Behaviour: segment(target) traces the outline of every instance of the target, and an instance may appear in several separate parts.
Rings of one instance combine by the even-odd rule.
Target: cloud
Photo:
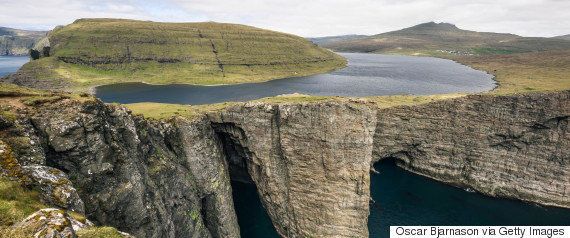
[[[562,0],[480,0],[476,1],[468,0],[313,0],[226,0],[222,1],[208,0],[150,0],[146,1],[138,0],[115,1],[107,0],[94,1],[88,0],[3,0],[0,4],[0,25],[27,28],[50,28],[56,25],[67,24],[77,18],[94,17],[112,17],[162,21],[211,21],[239,23],[306,36],[317,36],[347,34],[374,34],[406,27],[428,21],[452,22],[462,28],[483,31],[506,32],[530,36],[550,36],[570,33],[570,19],[566,13],[570,6],[570,1]]]

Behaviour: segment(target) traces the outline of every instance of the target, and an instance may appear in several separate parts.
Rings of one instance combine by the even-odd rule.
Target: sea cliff
[[[158,121],[134,115],[124,107],[106,104],[91,98],[79,100],[63,97],[23,105],[5,99],[13,105],[0,115],[0,139],[2,143],[2,170],[4,175],[38,187],[43,200],[52,207],[80,212],[97,225],[111,226],[138,237],[240,237],[231,194],[231,179],[240,180],[247,175],[257,188],[263,203],[278,233],[285,237],[367,237],[367,219],[369,211],[370,167],[375,161],[390,157],[398,158],[400,167],[454,185],[471,188],[487,195],[528,201],[546,205],[570,207],[569,143],[570,91],[502,96],[477,95],[438,101],[420,105],[391,107],[382,109],[364,100],[279,103],[265,102],[239,103],[222,110],[190,118],[179,117]],[[32,176],[37,169],[46,167],[70,182],[45,184]]]

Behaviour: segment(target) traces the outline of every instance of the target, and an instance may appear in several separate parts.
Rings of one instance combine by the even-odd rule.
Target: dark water
[[[15,72],[24,64],[28,62],[29,62],[29,57],[25,56],[0,56],[0,77],[2,77]]]
[[[263,207],[256,189],[255,185],[232,181],[232,187],[234,203],[240,229],[241,237],[244,238],[251,237],[276,238],[280,238],[273,226],[267,213]]]
[[[204,104],[231,101],[245,101],[284,94],[299,93],[312,95],[335,96],[370,96],[408,94],[420,95],[461,92],[479,92],[491,90],[495,85],[491,75],[448,60],[426,57],[395,56],[374,54],[345,53],[341,54],[348,59],[349,63],[348,67],[331,73],[305,77],[281,79],[262,83],[254,83],[235,85],[210,86],[174,85],[148,85],[140,83],[117,84],[98,87],[96,91],[99,98],[106,102],[130,103],[139,102],[153,102],[191,104]]]
[[[493,225],[570,225],[570,209],[565,209],[549,207],[542,207],[532,204],[512,200],[492,198],[451,186],[417,175],[408,172],[396,166],[393,160],[387,160],[376,163],[375,168],[381,174],[371,174],[371,196],[376,202],[370,205],[369,227],[370,237],[379,238],[389,238],[389,226],[408,225],[476,225],[480,226]],[[243,238],[278,237],[270,223],[269,219],[259,200],[254,185],[242,185],[234,188],[235,202]],[[237,192],[240,196],[235,196]]]
[[[370,237],[389,237],[389,226],[404,225],[477,225],[481,226],[492,225],[570,225],[570,209],[565,209],[549,207],[542,207],[532,204],[511,200],[493,198],[454,187],[408,172],[396,166],[393,160],[388,160],[376,163],[375,168],[380,174],[371,176],[371,196],[376,202],[370,208],[369,225]]]

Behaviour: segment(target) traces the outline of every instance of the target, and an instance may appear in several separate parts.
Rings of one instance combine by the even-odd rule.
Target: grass
[[[153,84],[167,84],[178,83],[208,85],[267,81],[273,79],[295,76],[304,76],[328,71],[345,66],[346,62],[343,58],[327,50],[321,48],[301,37],[242,25],[207,22],[203,23],[164,23],[144,21],[109,19],[81,19],[67,26],[53,31],[49,36],[52,49],[52,56],[31,62],[22,68],[21,72],[26,75],[31,75],[39,81],[50,82],[64,81],[68,84],[65,89],[73,91],[85,91],[94,86],[125,82],[143,82]]]
[[[288,104],[311,103],[329,102],[366,103],[373,104],[379,108],[385,108],[397,106],[402,106],[417,105],[435,101],[465,96],[465,94],[448,94],[425,96],[402,95],[392,96],[380,96],[360,98],[353,98],[333,96],[315,96],[299,94],[289,94],[287,95],[281,95],[273,97],[269,97],[251,101],[251,103]],[[174,116],[179,116],[188,119],[193,119],[208,113],[220,111],[231,106],[242,104],[238,102],[230,102],[214,104],[200,105],[187,105],[175,104],[153,103],[146,102],[142,103],[136,103],[123,105],[130,109],[134,114],[143,116],[150,119],[161,120],[169,119]]]
[[[48,207],[40,201],[39,194],[35,191],[22,187],[18,182],[10,180],[0,175],[0,227],[9,226],[20,221],[38,210],[44,208]]]
[[[139,103],[127,104],[123,105],[129,109],[136,115],[141,115],[145,117],[150,119],[161,120],[168,119],[174,116],[178,116],[183,117],[189,119],[193,119],[208,112],[212,112],[220,110],[235,104],[235,103],[229,102],[225,103],[202,105],[186,105],[176,104],[154,103]]]
[[[78,238],[121,238],[125,237],[115,228],[111,227],[90,227],[88,228],[82,229],[77,232],[77,234]]]
[[[480,70],[486,71],[496,76],[495,78],[499,85],[495,90],[488,92],[491,94],[496,94],[500,95],[530,92],[538,92],[570,90],[570,50],[564,51],[551,51],[527,53],[503,55],[459,57],[451,56],[447,57]]]

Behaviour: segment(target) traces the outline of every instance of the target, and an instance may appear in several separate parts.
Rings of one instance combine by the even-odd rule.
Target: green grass
[[[109,19],[81,19],[67,26],[55,30],[49,35],[53,56],[32,62],[22,68],[22,74],[31,75],[39,81],[55,82],[63,80],[69,87],[61,89],[76,91],[85,91],[91,87],[106,84],[126,82],[144,82],[154,84],[166,84],[179,83],[209,85],[267,81],[273,79],[295,76],[304,76],[328,71],[345,66],[346,62],[343,58],[327,50],[321,48],[301,37],[242,25],[207,22],[203,23],[164,23],[144,21]]]
[[[123,238],[124,236],[120,234],[118,230],[116,228],[110,227],[90,227],[88,228],[82,229],[77,232],[77,234],[78,238]]]
[[[136,115],[141,115],[147,118],[152,119],[161,120],[170,118],[174,116],[178,116],[183,117],[189,119],[193,119],[208,112],[212,112],[220,110],[232,105],[235,105],[235,103],[227,102],[229,103],[224,103],[204,105],[186,105],[176,104],[154,103],[139,103],[127,104],[123,105],[129,109]]]
[[[494,75],[499,85],[495,90],[488,92],[491,94],[497,94],[501,95],[518,93],[533,92],[560,91],[570,89],[570,50],[564,51],[550,51],[503,55],[495,55],[463,57],[447,57],[480,70],[486,71]]]
[[[38,210],[44,208],[48,207],[40,201],[39,194],[35,191],[22,187],[18,182],[10,180],[4,177],[0,176],[0,227],[5,226],[9,226],[20,221]]]

